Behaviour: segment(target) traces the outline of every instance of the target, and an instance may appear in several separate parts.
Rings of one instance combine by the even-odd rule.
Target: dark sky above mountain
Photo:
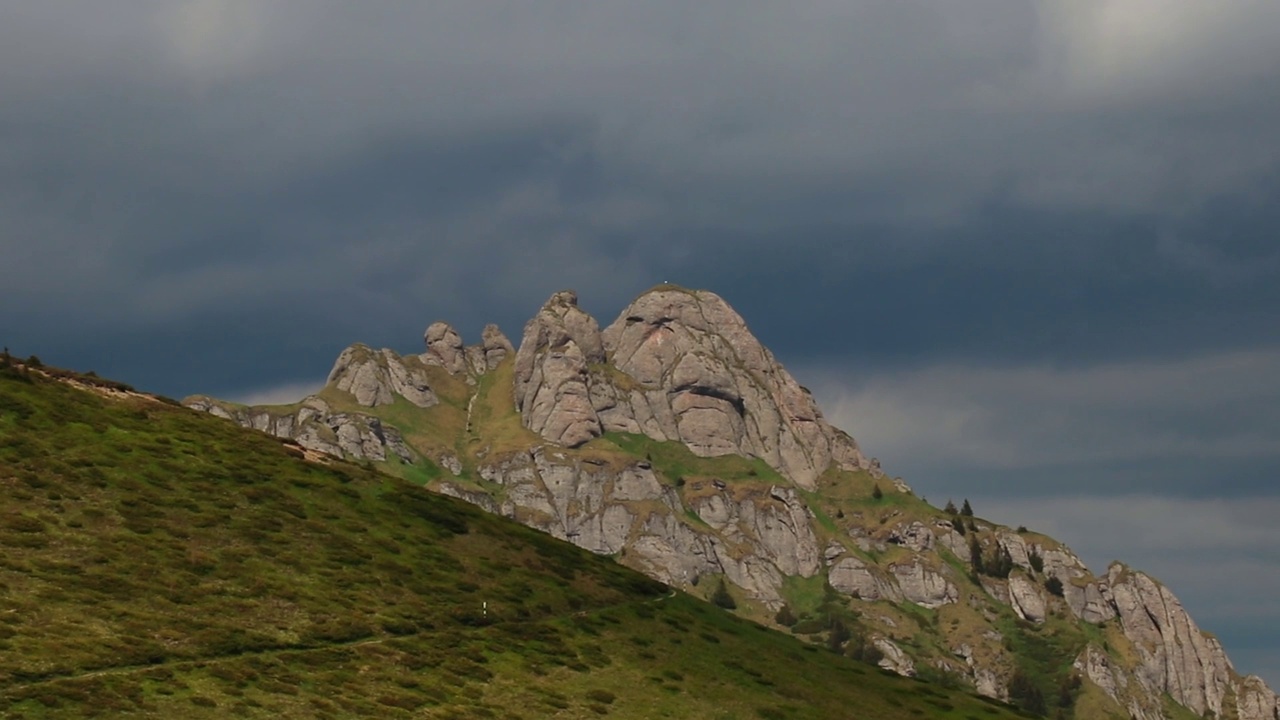
[[[720,1],[343,3],[193,0],[182,2],[3,3],[0,26],[0,340],[16,352],[101,373],[165,394],[290,399],[319,383],[339,350],[354,340],[415,352],[427,323],[447,318],[472,342],[491,320],[513,337],[552,291],[572,287],[604,325],[636,294],[663,280],[718,291],[866,449],[936,503],[968,495],[981,515],[1047,530],[1076,547],[1095,569],[1117,556],[1169,582],[1202,624],[1219,634],[1241,670],[1280,678],[1280,244],[1280,4],[1266,0],[1064,0],[945,3]]]

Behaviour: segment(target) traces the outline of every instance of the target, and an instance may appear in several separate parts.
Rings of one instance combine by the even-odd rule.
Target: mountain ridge
[[[854,708],[878,718],[1021,717],[1013,708],[958,691],[899,678],[751,623],[605,559],[470,505],[338,458],[308,463],[301,448],[111,381],[15,360],[0,354],[0,585],[0,717],[39,719],[98,717],[189,718],[370,718],[697,717],[820,720]]]
[[[904,674],[936,671],[961,676],[980,693],[1008,699],[1024,665],[1036,665],[1041,685],[1074,677],[1102,696],[1097,705],[1116,717],[1169,717],[1164,695],[1199,715],[1264,720],[1280,718],[1275,695],[1258,678],[1238,676],[1217,641],[1203,634],[1166,587],[1120,564],[1096,576],[1062,543],[959,514],[951,515],[920,501],[900,479],[890,479],[850,436],[827,424],[812,397],[751,334],[742,318],[716,294],[663,285],[641,294],[603,331],[569,290],[554,294],[526,326],[517,351],[494,326],[480,346],[465,347],[452,327],[436,322],[426,332],[427,351],[406,361],[390,351],[344,350],[323,392],[293,408],[239,408],[204,397],[188,398],[187,404],[328,452],[368,460],[598,553],[608,554],[669,584],[694,590],[701,578],[725,578],[757,619],[802,608],[805,587],[819,581],[842,599],[836,615],[864,624],[885,665]],[[1032,662],[1024,658],[1046,627],[1054,631],[1060,657]],[[916,623],[914,606],[932,614],[933,626],[907,632],[903,623]],[[428,391],[438,402],[424,407]]]

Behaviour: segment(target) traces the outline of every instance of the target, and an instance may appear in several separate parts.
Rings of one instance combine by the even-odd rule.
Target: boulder
[[[935,609],[957,601],[959,597],[958,589],[940,573],[929,568],[917,557],[911,564],[893,564],[890,569],[905,599],[923,607]]]
[[[441,367],[453,374],[461,374],[467,371],[467,361],[463,343],[460,335],[451,325],[438,321],[430,325],[424,333],[425,351],[421,356],[424,363]]]
[[[1009,588],[1010,604],[1015,613],[1021,618],[1036,623],[1042,623],[1046,617],[1046,607],[1044,598],[1038,585],[1030,579],[1020,574],[1009,577]]]
[[[439,400],[431,388],[425,367],[415,358],[402,357],[387,348],[377,352],[362,344],[355,344],[345,349],[336,360],[325,383],[352,395],[358,404],[365,407],[373,407],[394,404],[396,396],[401,396],[416,406],[426,408],[438,404]]]
[[[874,571],[862,560],[851,555],[840,560],[829,569],[828,582],[838,592],[868,601],[885,600],[892,602],[901,602],[904,596],[895,583],[884,578]]]

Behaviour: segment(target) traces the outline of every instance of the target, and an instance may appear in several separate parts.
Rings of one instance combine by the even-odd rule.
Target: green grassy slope
[[[662,586],[609,560],[395,478],[345,463],[321,465],[301,461],[298,449],[201,413],[141,397],[108,398],[29,372],[0,366],[0,718],[134,717],[745,718],[949,718],[972,720],[1016,717],[1006,706],[891,675],[764,628]]]

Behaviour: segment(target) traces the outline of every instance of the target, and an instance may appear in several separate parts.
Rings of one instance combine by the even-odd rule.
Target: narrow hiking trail
[[[76,673],[52,675],[22,683],[0,685],[0,701],[10,695],[44,685],[63,682],[76,682],[100,677],[125,675],[162,669],[177,670],[216,663],[257,658],[270,658],[288,654],[318,652],[339,649],[349,649],[384,644],[390,641],[418,638],[423,639],[456,631],[457,627],[399,635],[360,638],[353,640],[301,647],[284,647],[238,653],[205,656],[147,664],[140,664],[102,668]],[[629,601],[602,606],[586,611],[576,611],[523,620],[498,620],[474,628],[478,632],[486,632],[489,628],[515,626],[584,617],[634,605],[652,605],[675,598],[679,591],[672,589],[670,593],[659,597]]]

